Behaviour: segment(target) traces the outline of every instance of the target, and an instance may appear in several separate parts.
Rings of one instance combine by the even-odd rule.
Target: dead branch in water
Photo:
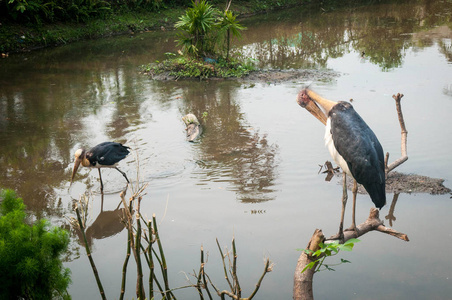
[[[317,262],[310,270],[309,268],[303,271],[309,263],[315,262],[317,259],[306,253],[303,251],[298,260],[295,271],[294,278],[293,299],[300,300],[307,300],[314,299],[312,285],[312,284]],[[405,234],[384,226],[383,222],[379,218],[379,210],[375,208],[371,208],[369,216],[366,221],[361,224],[357,225],[357,234],[353,231],[344,231],[344,243],[349,240],[363,235],[371,231],[377,231],[388,234],[405,241],[409,241],[409,237]],[[322,230],[316,229],[308,244],[306,249],[310,250],[314,252],[320,249],[320,243],[325,243],[325,238],[322,232]]]
[[[217,294],[221,299],[225,299],[225,296],[229,296],[231,299],[242,300],[250,300],[254,298],[257,293],[266,274],[272,271],[273,265],[267,257],[264,270],[255,286],[255,288],[252,292],[249,297],[243,298],[241,296],[242,291],[239,282],[237,274],[237,253],[235,243],[235,239],[232,240],[232,261],[230,256],[230,252],[228,250],[224,255],[217,238],[216,242],[217,242],[218,249],[222,258],[224,274],[225,279],[229,286],[229,290],[224,290],[220,291],[213,283],[208,275],[205,273],[203,264],[202,263],[203,276],[205,275],[209,281],[209,282]],[[206,278],[203,278],[204,284],[203,288],[204,288],[208,291]],[[226,266],[225,259],[228,258],[229,264],[229,268]],[[199,279],[198,280],[198,284],[197,286],[198,290],[201,290],[199,284]],[[208,293],[209,299],[213,299],[212,298],[209,291]],[[202,300],[202,291],[199,296]],[[201,274],[197,275],[198,279]],[[201,264],[203,261],[201,259]]]
[[[86,215],[84,214],[83,221],[80,212],[79,205],[81,206],[82,212],[86,213],[87,201],[83,202],[82,203],[81,198],[79,202],[76,206],[75,210],[77,219],[73,218],[70,220],[71,224],[75,229],[80,231],[83,237],[86,252],[97,283],[100,294],[102,299],[106,299],[105,293],[102,285],[98,271],[93,259],[92,255],[85,232],[86,224]]]
[[[395,99],[396,103],[396,108],[401,129],[401,157],[392,163],[388,166],[389,154],[389,152],[386,153],[385,162],[385,170],[386,176],[391,171],[403,163],[407,160],[408,160],[407,151],[407,136],[408,132],[406,129],[402,111],[401,106],[401,100],[404,95],[399,93],[396,95],[391,96]]]

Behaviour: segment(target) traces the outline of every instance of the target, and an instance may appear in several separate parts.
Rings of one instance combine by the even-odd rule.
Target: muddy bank
[[[388,178],[387,177],[386,188],[387,193],[427,193],[431,194],[436,195],[446,194],[451,192],[451,189],[443,185],[445,179],[437,178],[433,178],[425,176],[414,174],[406,174],[395,172],[390,172]]]
[[[327,69],[322,70],[308,69],[298,69],[300,70],[292,69],[288,70],[270,69],[253,71],[249,75],[239,78],[202,78],[204,79],[196,78],[177,78],[176,76],[170,75],[168,71],[157,74],[150,72],[145,74],[151,77],[151,79],[159,81],[174,80],[226,80],[235,80],[241,83],[248,84],[252,87],[254,84],[258,83],[277,84],[285,82],[296,82],[303,81],[307,82],[316,81],[331,81],[341,75],[338,72]]]
[[[261,70],[252,72],[247,76],[236,79],[241,82],[246,82],[253,83],[262,82],[272,84],[287,82],[306,81],[330,81],[341,75],[337,72],[329,69],[320,70],[312,69],[305,69],[295,70],[297,69],[281,70],[272,69],[268,70]]]
[[[406,174],[393,171],[394,172],[390,172],[386,181],[386,193],[409,193],[407,194],[415,193],[428,193],[434,195],[441,195],[451,193],[452,190],[444,185],[444,179],[438,178],[433,178],[425,176],[414,174]],[[335,177],[338,183],[342,185],[342,172],[336,172]],[[358,185],[358,193],[363,194],[367,193],[362,185]],[[350,191],[353,186],[353,180],[347,180],[347,186]]]

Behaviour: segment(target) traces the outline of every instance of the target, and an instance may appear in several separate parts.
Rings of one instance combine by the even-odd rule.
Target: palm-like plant
[[[177,44],[182,47],[183,52],[187,53],[194,56],[198,56],[212,51],[214,46],[213,38],[211,29],[215,26],[218,13],[216,9],[205,0],[203,0],[196,2],[192,2],[192,7],[187,9],[185,15],[181,16],[175,26],[175,27],[184,31],[180,36]]]
[[[225,33],[226,45],[226,59],[230,58],[229,57],[231,34],[236,37],[239,38],[241,37],[241,31],[246,29],[244,26],[240,25],[236,19],[236,16],[231,12],[233,11],[225,10],[223,14],[220,18],[218,23],[217,23],[220,29],[220,32]]]

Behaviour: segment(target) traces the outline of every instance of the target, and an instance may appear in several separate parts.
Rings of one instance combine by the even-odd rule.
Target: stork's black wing
[[[104,142],[92,148],[87,152],[86,156],[93,166],[97,163],[107,166],[111,166],[117,163],[126,157],[130,152],[128,147],[123,145],[119,143],[111,142]]]
[[[384,156],[382,147],[374,133],[348,102],[340,102],[333,107],[329,113],[331,120],[331,131],[334,145],[338,152],[345,160],[353,176],[358,183],[362,184],[369,194],[376,207],[380,208],[384,206],[386,202],[385,184]]]

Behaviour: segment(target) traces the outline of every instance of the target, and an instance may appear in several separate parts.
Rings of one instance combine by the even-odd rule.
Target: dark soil
[[[258,83],[256,82],[274,83],[278,83],[296,81],[330,81],[339,76],[339,73],[335,71],[326,69],[325,70],[305,69],[297,70],[293,69],[289,70],[279,70],[273,69],[269,70],[264,70],[254,71],[247,76],[237,79],[242,82]]]
[[[436,178],[432,178],[425,176],[414,174],[406,174],[395,172],[390,172],[386,184],[386,191],[392,193],[427,193],[431,194],[436,195],[446,194],[451,192],[451,190],[443,185],[445,179]]]
[[[241,78],[214,78],[202,79],[205,80],[236,80],[242,83],[253,85],[257,83],[265,83],[272,84],[295,81],[330,81],[339,76],[339,73],[332,70],[313,70],[315,69],[297,70],[293,69],[289,70],[283,70],[269,69],[267,70],[260,70],[251,72],[250,74]],[[144,73],[148,75],[154,80],[160,81],[173,80],[198,80],[200,79],[178,79],[174,76],[169,75],[169,72],[163,72],[158,74]]]
[[[433,178],[425,176],[414,174],[405,174],[393,171],[389,173],[386,182],[386,193],[393,193],[397,194],[402,193],[428,193],[434,195],[441,195],[451,193],[451,189],[443,185],[444,179],[437,178]],[[336,178],[339,184],[342,184],[342,172],[336,172]],[[365,194],[366,192],[363,186],[359,184],[358,189],[358,193]],[[348,178],[347,182],[347,186],[350,191],[353,186],[353,181]]]

